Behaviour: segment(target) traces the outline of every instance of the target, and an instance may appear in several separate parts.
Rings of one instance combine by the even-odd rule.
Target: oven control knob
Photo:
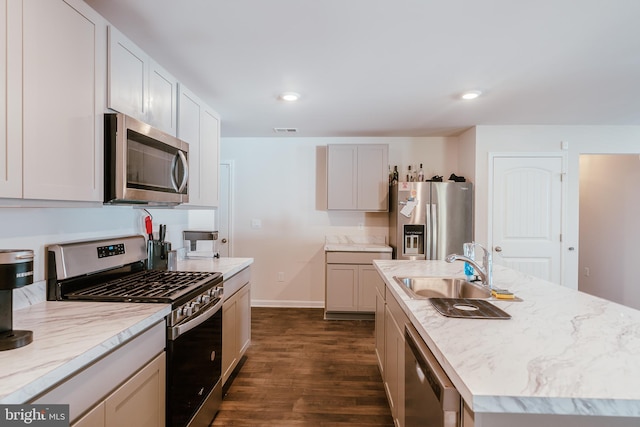
[[[185,315],[186,316],[191,316],[193,313],[193,307],[189,304],[188,304],[184,307],[183,312]]]
[[[207,304],[210,300],[210,296],[208,295],[204,295],[201,297],[202,303],[203,304]]]

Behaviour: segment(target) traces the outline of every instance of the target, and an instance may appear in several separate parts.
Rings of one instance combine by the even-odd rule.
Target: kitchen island
[[[512,316],[511,320],[447,318],[439,314],[428,300],[414,300],[401,289],[394,276],[421,276],[464,277],[463,262],[450,264],[443,261],[396,261],[376,260],[374,264],[386,284],[388,296],[396,300],[460,393],[463,400],[475,419],[474,426],[543,425],[574,426],[640,426],[640,362],[640,311],[569,289],[499,266],[494,266],[494,286],[511,290],[524,301],[491,301]]]

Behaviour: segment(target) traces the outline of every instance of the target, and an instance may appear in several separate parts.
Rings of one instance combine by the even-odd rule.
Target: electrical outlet
[[[252,219],[251,222],[251,228],[254,229],[261,229],[262,226],[261,221],[260,219]]]
[[[277,281],[279,282],[283,282],[285,281],[285,277],[284,272],[278,272],[277,275]]]
[[[358,223],[358,228],[359,230],[363,230],[364,228],[364,223]]]
[[[590,275],[590,269],[587,267],[585,267],[584,270],[584,275],[585,277],[589,277]]]

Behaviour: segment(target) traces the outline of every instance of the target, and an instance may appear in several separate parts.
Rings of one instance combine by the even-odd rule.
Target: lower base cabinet
[[[223,327],[222,338],[223,342],[222,357],[222,381],[223,385],[227,382],[233,371],[238,365],[250,345],[251,339],[251,308],[249,274],[249,270],[247,269],[232,277],[223,285],[225,290],[235,287],[233,281],[240,280],[240,288],[229,297],[225,295],[225,300],[223,304]]]
[[[325,314],[325,319],[371,318],[376,309],[376,288],[385,284],[372,263],[373,259],[391,259],[391,252],[365,252],[327,251],[325,255],[326,265]]]
[[[376,288],[375,330],[375,349],[385,389],[395,426],[404,427],[404,408],[405,392],[404,387],[405,365],[405,342],[404,333],[405,325],[409,323],[409,319],[391,292],[385,286]]]
[[[121,427],[125,426],[148,427],[160,427],[165,425],[165,385],[166,381],[165,372],[166,359],[165,353],[161,353],[158,357],[148,364],[111,394],[101,403],[71,426],[76,427]]]

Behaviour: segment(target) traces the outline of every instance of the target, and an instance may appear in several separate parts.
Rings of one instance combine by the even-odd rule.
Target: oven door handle
[[[210,318],[218,312],[221,309],[223,302],[222,298],[217,303],[203,312],[199,313],[194,317],[186,322],[173,327],[169,328],[168,333],[168,340],[174,340],[189,331],[198,326]]]

